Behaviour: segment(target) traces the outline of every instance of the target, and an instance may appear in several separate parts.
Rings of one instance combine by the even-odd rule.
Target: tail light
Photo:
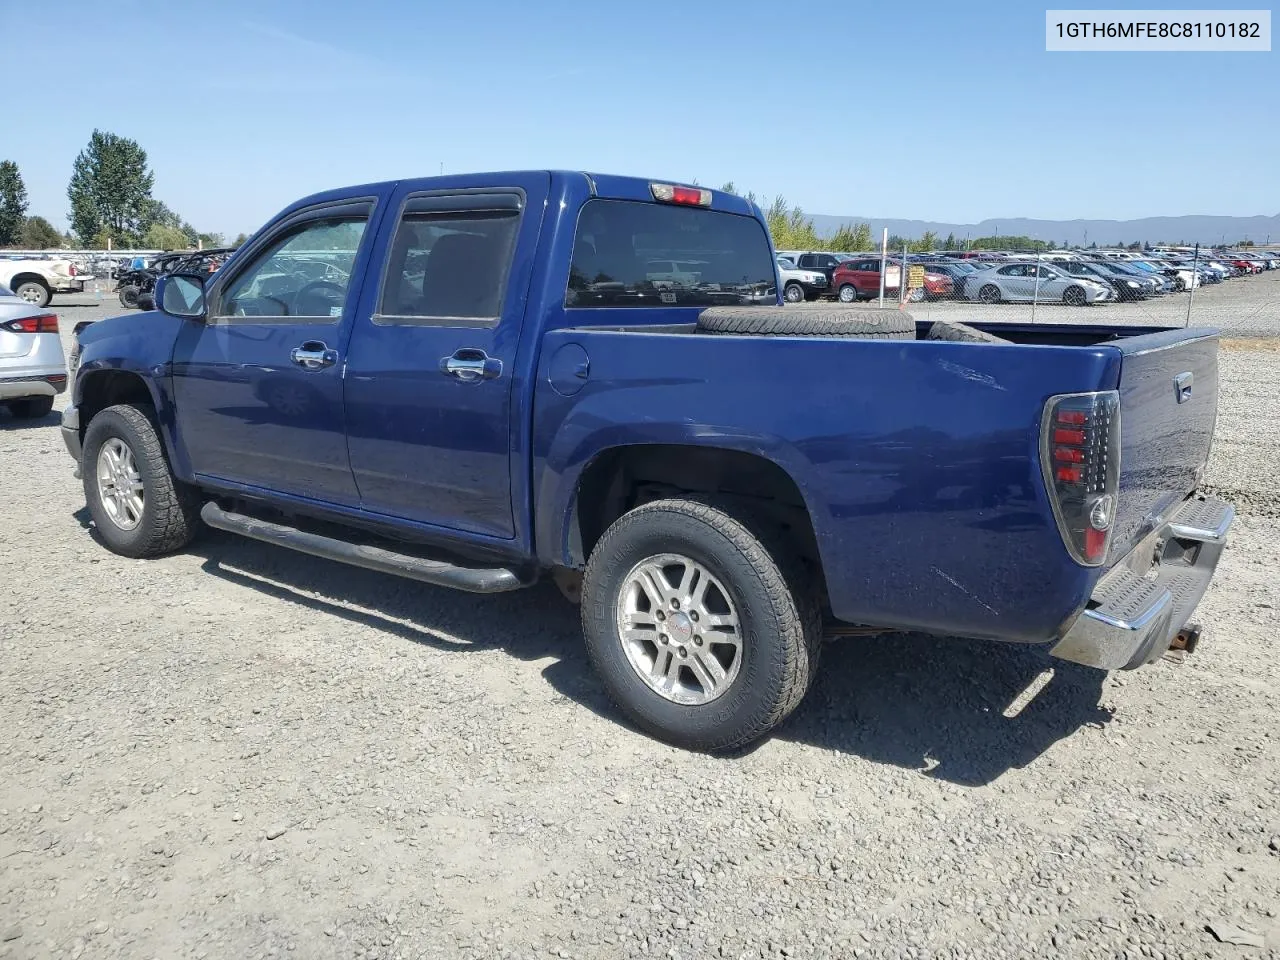
[[[0,325],[3,329],[17,333],[58,333],[58,318],[54,313],[32,317],[22,318],[10,321]]]
[[[1120,465],[1120,416],[1118,391],[1056,395],[1046,402],[1040,435],[1042,471],[1060,533],[1073,558],[1084,565],[1097,566],[1105,561],[1116,513]]]
[[[73,277],[77,276],[77,265],[73,262],[68,265],[68,270],[69,276]]]

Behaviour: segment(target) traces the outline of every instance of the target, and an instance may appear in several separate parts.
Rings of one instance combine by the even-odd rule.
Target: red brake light
[[[1087,421],[1087,414],[1083,411],[1064,410],[1058,412],[1056,420],[1061,423],[1076,425],[1084,425]]]
[[[17,319],[3,324],[4,329],[17,333],[58,333],[58,317],[53,314],[30,317]]]
[[[73,277],[77,276],[77,265],[73,262],[69,264],[69,276]]]
[[[1098,530],[1089,525],[1085,532],[1085,557],[1091,562],[1099,562],[1104,558],[1109,530]]]
[[[712,194],[710,190],[700,188],[679,186],[668,184],[651,183],[650,188],[655,200],[685,205],[704,206],[711,206]]]
[[[1062,444],[1083,445],[1085,441],[1085,431],[1079,430],[1055,429],[1053,433],[1053,442],[1056,444]]]
[[[1059,467],[1057,471],[1057,477],[1059,481],[1074,484],[1078,484],[1082,478],[1082,472],[1080,468],[1076,467]]]

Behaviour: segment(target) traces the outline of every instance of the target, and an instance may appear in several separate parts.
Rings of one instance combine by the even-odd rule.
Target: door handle
[[[462,348],[449,357],[443,358],[441,362],[441,371],[463,382],[474,383],[500,377],[504,366],[500,359],[488,357],[483,350],[472,348]]]
[[[329,349],[323,341],[306,341],[301,346],[293,348],[290,354],[290,358],[293,363],[307,370],[317,370],[332,366],[337,362],[337,350]]]

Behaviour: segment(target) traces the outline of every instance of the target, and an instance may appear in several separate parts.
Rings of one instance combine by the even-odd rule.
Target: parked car
[[[1025,261],[995,265],[988,269],[974,274],[966,280],[965,291],[967,299],[989,303],[1031,301],[1047,302],[1060,301],[1069,305],[1080,306],[1102,302],[1112,298],[1113,292],[1110,287],[1097,280],[1072,275],[1046,263]]]
[[[795,267],[793,261],[780,255],[777,260],[784,301],[794,303],[817,299],[827,294],[829,290],[828,279],[825,273],[819,270],[803,270]]]
[[[1217,331],[1060,324],[1025,326],[915,323],[907,312],[781,305],[767,228],[757,207],[729,193],[626,177],[540,171],[406,180],[328,191],[288,206],[215,274],[173,273],[157,281],[158,311],[103,320],[82,330],[72,399],[61,432],[80,472],[97,539],[120,555],[144,559],[185,547],[201,524],[390,574],[484,594],[522,588],[547,573],[581,603],[587,653],[615,702],[641,729],[687,748],[732,750],[764,735],[798,706],[816,673],[824,620],[1051,646],[1050,654],[1101,669],[1136,668],[1197,640],[1191,617],[1222,552],[1233,508],[1196,493],[1212,441],[1217,398]],[[287,268],[292,247],[333,251],[348,265],[346,281],[306,281]],[[696,286],[661,290],[646,276],[648,260],[703,260]],[[264,293],[260,277],[293,277]]]
[[[1125,301],[1145,300],[1157,292],[1158,284],[1153,280],[1138,276],[1127,270],[1117,260],[1100,260],[1080,261],[1080,268],[1076,271],[1100,276],[1109,282],[1116,292],[1118,299]]]
[[[45,307],[51,303],[54,292],[71,293],[83,292],[85,281],[93,278],[80,274],[77,267],[72,261],[61,258],[33,258],[11,259],[0,259],[0,283],[21,299],[37,307]]]
[[[58,328],[58,317],[43,307],[20,296],[0,283],[0,402],[16,417],[27,419],[44,417],[50,413],[56,395],[66,390],[68,374]]]
[[[798,269],[822,272],[826,278],[828,291],[834,291],[835,287],[833,277],[837,267],[848,259],[849,255],[823,252],[801,251],[796,251],[794,256],[790,257]]]
[[[880,292],[882,260],[880,256],[860,256],[840,263],[833,272],[832,282],[838,301],[851,304],[857,300],[877,298]],[[890,257],[884,268],[884,289],[886,296],[897,298],[901,279],[901,265]]]

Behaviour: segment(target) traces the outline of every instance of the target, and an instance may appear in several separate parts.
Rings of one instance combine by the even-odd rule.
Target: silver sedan
[[[1113,292],[1109,286],[1092,280],[1070,276],[1047,264],[1032,262],[1014,262],[994,265],[987,269],[973,273],[965,278],[964,294],[970,300],[977,300],[987,303],[1012,302],[1060,302],[1076,306],[1101,302],[1111,298]]]
[[[58,318],[46,307],[39,307],[13,294],[7,286],[0,284],[0,406],[6,406],[15,417],[31,419],[47,416],[52,408],[54,397],[66,389],[68,373],[58,330]]]

